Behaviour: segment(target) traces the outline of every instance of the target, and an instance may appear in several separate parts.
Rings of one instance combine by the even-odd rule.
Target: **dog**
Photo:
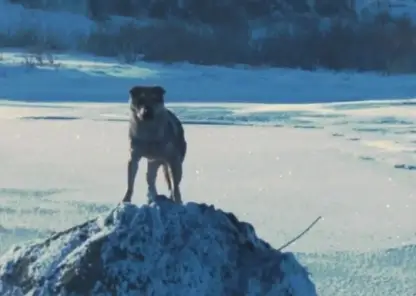
[[[139,161],[143,158],[147,158],[147,170],[146,177],[148,189],[147,191],[148,203],[152,202],[157,195],[156,182],[158,170],[162,165],[164,175],[170,194],[170,198],[177,203],[182,204],[182,200],[180,188],[180,184],[183,174],[183,164],[187,150],[187,144],[182,123],[174,113],[165,107],[165,102],[164,97],[166,90],[160,86],[133,86],[129,92],[130,113],[129,128],[130,156],[128,161],[127,170],[127,189],[122,202],[130,202],[133,194],[135,178],[139,167]]]

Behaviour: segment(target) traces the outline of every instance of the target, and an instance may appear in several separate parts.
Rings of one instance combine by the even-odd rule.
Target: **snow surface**
[[[199,66],[188,64],[168,64],[139,62],[133,65],[120,64],[113,59],[98,58],[85,55],[55,55],[55,66],[29,67],[21,67],[25,62],[25,53],[5,51],[1,54],[0,69],[1,97],[8,99],[30,101],[80,101],[125,102],[128,89],[135,84],[162,84],[167,90],[167,100],[174,102],[251,102],[274,103],[301,103],[370,100],[378,99],[383,100],[413,98],[416,93],[416,86],[413,75],[383,76],[379,74],[320,71],[312,72],[293,69],[259,68],[251,68],[243,66],[234,68],[226,68],[218,66]]]
[[[289,248],[311,272],[319,294],[324,296],[369,295],[416,295],[416,235],[414,214],[416,205],[416,99],[396,100],[391,99],[414,97],[416,89],[412,76],[384,77],[374,74],[337,73],[274,69],[240,69],[140,63],[133,66],[120,65],[113,61],[87,57],[65,55],[58,57],[59,68],[30,69],[23,67],[16,52],[4,53],[0,67],[0,132],[0,253],[5,252],[12,244],[47,235],[52,231],[61,230],[107,211],[120,201],[125,189],[125,167],[128,154],[126,90],[134,84],[161,84],[166,88],[169,105],[184,122],[189,145],[182,188],[184,201],[211,203],[253,224],[258,235],[276,247],[291,239],[320,214],[323,218],[310,233]],[[145,203],[144,168],[142,164],[133,203]],[[265,102],[319,102],[311,104],[261,104]],[[325,103],[321,102],[356,99],[363,101],[344,103]],[[167,189],[160,178],[159,187]]]
[[[0,258],[0,290],[1,296],[12,290],[16,295],[107,295],[111,296],[146,295],[250,295],[316,296],[316,289],[308,277],[308,272],[298,263],[293,254],[276,251],[257,237],[251,225],[238,221],[233,214],[223,212],[207,205],[189,202],[184,206],[176,204],[164,196],[157,196],[156,203],[139,207],[129,204],[121,205],[105,215],[54,235],[35,244],[13,249]],[[21,287],[20,294],[10,287]]]

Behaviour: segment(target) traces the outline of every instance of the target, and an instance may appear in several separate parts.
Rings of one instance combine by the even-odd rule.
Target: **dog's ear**
[[[143,90],[142,87],[138,86],[136,86],[132,87],[129,91],[129,95],[132,97],[135,97],[139,95]]]
[[[153,93],[157,96],[155,97],[157,101],[157,102],[162,103],[164,103],[164,95],[166,92],[164,88],[160,86],[156,86],[152,88]]]
[[[163,96],[166,92],[164,88],[160,86],[155,86],[154,88],[153,86],[153,91],[159,96],[163,97]]]

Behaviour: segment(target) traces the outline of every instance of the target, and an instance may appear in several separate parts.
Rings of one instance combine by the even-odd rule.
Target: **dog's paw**
[[[157,195],[156,193],[153,193],[149,191],[147,194],[148,204],[149,204],[155,201],[155,199]]]
[[[133,192],[131,190],[127,190],[127,192],[125,194],[123,200],[122,198],[122,203],[131,203],[131,200]]]
[[[183,205],[183,204],[182,200],[180,196],[177,196],[173,193],[171,193],[170,198],[170,200],[176,203],[176,204]]]
[[[122,203],[131,203],[131,198],[128,198],[124,197],[121,202]]]
[[[120,204],[127,203],[131,203],[131,198],[123,198],[120,203]]]

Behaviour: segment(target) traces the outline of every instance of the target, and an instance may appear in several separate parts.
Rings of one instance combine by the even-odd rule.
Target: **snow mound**
[[[238,221],[232,213],[226,213],[204,204],[188,203],[184,205],[175,204],[164,196],[158,196],[154,204],[138,207],[131,204],[121,204],[108,214],[86,222],[64,231],[54,234],[45,240],[14,247],[0,258],[0,295],[144,295],[261,295],[302,296],[317,295],[315,287],[309,277],[308,273],[297,261],[292,253],[279,252],[257,237],[253,228],[250,224]]]

